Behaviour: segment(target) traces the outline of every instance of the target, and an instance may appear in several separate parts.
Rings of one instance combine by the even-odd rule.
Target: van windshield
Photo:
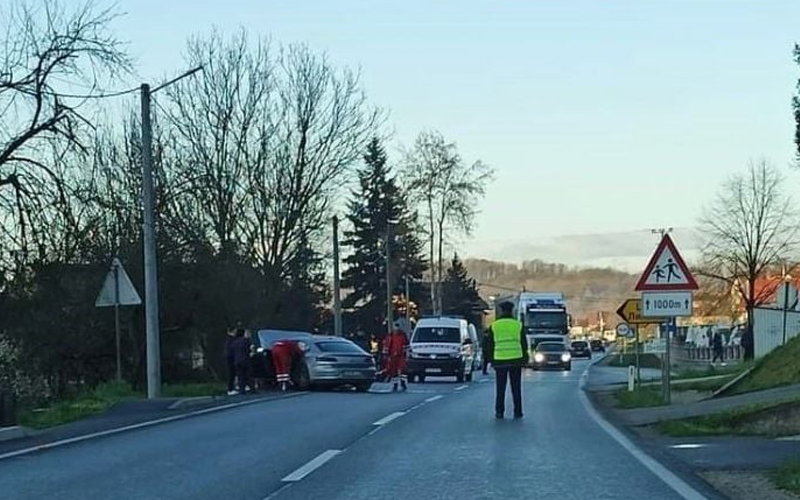
[[[459,328],[451,327],[419,327],[414,331],[413,342],[433,342],[456,343],[460,343],[461,339]]]

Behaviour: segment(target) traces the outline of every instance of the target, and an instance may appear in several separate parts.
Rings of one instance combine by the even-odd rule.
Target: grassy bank
[[[617,367],[626,367],[631,365],[635,365],[636,357],[634,353],[629,353],[622,356],[620,361],[620,355],[612,355],[608,357],[608,366]],[[647,353],[649,354],[640,354],[640,367],[645,368],[654,368],[661,369],[661,360],[656,355]]]
[[[725,394],[737,394],[800,383],[800,337],[795,337],[785,345],[778,348],[759,360],[752,372],[731,388]]]

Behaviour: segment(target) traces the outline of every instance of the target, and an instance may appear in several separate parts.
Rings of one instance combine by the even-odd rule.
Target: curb
[[[28,447],[0,454],[0,461],[16,457],[30,454],[103,437],[114,435],[164,424],[222,411],[265,402],[282,400],[306,395],[309,392],[296,392],[294,393],[269,396],[216,406],[175,415],[110,429],[88,434],[80,435],[69,438]],[[199,398],[185,398],[189,400],[194,400]],[[16,436],[20,438],[25,436]]]
[[[199,396],[197,397],[182,398],[176,401],[167,407],[168,410],[177,410],[194,407],[201,406],[211,403],[223,397],[211,396]]]
[[[10,441],[31,436],[35,434],[33,430],[26,427],[20,426],[14,426],[10,427],[4,427],[0,428],[0,442]]]

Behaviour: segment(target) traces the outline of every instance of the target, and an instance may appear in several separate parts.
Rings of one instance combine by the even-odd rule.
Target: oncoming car
[[[280,340],[294,340],[299,342],[305,354],[293,360],[291,378],[295,387],[302,390],[325,387],[352,386],[359,392],[366,392],[371,386],[377,371],[373,356],[351,341],[340,337],[314,335],[304,332],[273,330],[260,330],[257,335],[258,351],[265,354],[264,361],[268,375],[273,373],[270,352],[273,344]]]
[[[585,341],[575,341],[571,343],[570,351],[573,357],[578,358],[585,358],[592,359],[592,353],[591,348],[589,342]]]
[[[571,370],[571,364],[572,356],[564,343],[560,342],[540,342],[537,346],[534,352],[532,364],[534,370],[551,369]]]

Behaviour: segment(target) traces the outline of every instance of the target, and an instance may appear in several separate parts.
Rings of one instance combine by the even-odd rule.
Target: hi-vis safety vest
[[[523,359],[523,352],[521,342],[521,338],[523,326],[521,322],[512,318],[502,318],[494,321],[491,327],[493,333],[494,343],[494,355],[493,359],[497,361],[506,361]]]

